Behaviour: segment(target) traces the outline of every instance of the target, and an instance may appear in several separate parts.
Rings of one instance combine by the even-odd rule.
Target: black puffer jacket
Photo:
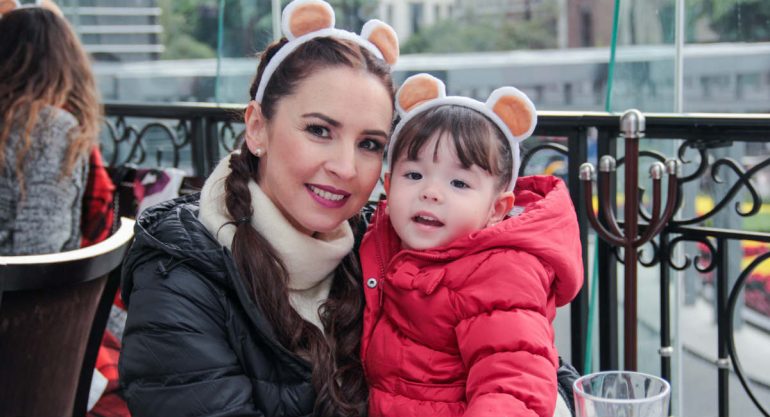
[[[311,368],[309,363],[286,349],[277,342],[271,327],[248,296],[246,288],[239,276],[229,250],[223,248],[198,220],[198,194],[177,199],[152,208],[143,214],[136,225],[136,236],[123,269],[123,298],[129,308],[119,366],[121,384],[133,416],[304,416],[312,414],[315,395],[310,380]]]

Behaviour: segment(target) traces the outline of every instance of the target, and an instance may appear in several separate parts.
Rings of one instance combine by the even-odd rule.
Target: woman
[[[101,109],[89,60],[75,33],[53,3],[19,7],[12,1],[3,1],[0,5],[0,117],[0,255],[7,256],[61,252],[79,248],[82,197],[87,177],[89,152],[96,144]]]
[[[391,28],[369,23],[361,33],[370,39],[333,28],[333,12],[326,2],[301,0],[289,4],[283,14],[286,37],[265,50],[249,94],[254,98],[245,110],[246,140],[242,148],[221,162],[207,181],[200,196],[184,197],[147,210],[138,221],[136,239],[124,266],[123,296],[129,307],[120,363],[121,381],[133,416],[185,415],[356,416],[365,412],[367,391],[358,354],[361,331],[362,300],[358,264],[352,252],[356,233],[347,220],[356,217],[377,182],[393,112],[389,63],[397,57],[397,42]]]

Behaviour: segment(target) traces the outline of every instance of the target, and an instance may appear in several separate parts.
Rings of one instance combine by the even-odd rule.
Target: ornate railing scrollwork
[[[140,128],[127,124],[125,117],[119,116],[113,124],[110,120],[105,121],[108,133],[112,143],[112,147],[108,164],[112,166],[130,164],[144,164],[148,155],[147,145],[145,141],[147,136],[150,132],[160,132],[172,149],[171,166],[179,168],[181,151],[190,144],[190,122],[185,120],[178,120],[173,129],[163,122],[151,122],[144,125]],[[156,149],[156,166],[164,166],[162,150]],[[127,155],[122,156],[124,147],[128,147]]]
[[[240,146],[243,140],[245,134],[245,130],[241,130],[238,134],[230,121],[226,121],[222,123],[219,132],[219,142],[226,152],[231,152],[236,149]]]
[[[770,412],[763,406],[755,395],[751,387],[740,362],[735,343],[734,320],[735,311],[739,295],[752,271],[764,261],[770,259],[770,251],[756,257],[741,273],[729,294],[726,310],[725,324],[727,327],[728,341],[727,345],[728,349],[728,353],[732,363],[734,371],[740,382],[753,403],[765,417],[770,417]]]
[[[770,166],[770,158],[763,161],[744,171],[740,164],[731,158],[723,158],[710,163],[707,148],[701,146],[697,148],[700,155],[700,162],[694,173],[680,179],[679,184],[680,189],[685,183],[699,180],[708,170],[711,166],[711,178],[717,183],[725,183],[724,179],[719,175],[720,167],[728,168],[738,176],[737,180],[719,201],[715,203],[714,207],[707,212],[687,219],[672,219],[672,225],[689,225],[701,223],[707,220],[723,209],[737,194],[744,186],[751,196],[751,207],[747,212],[742,211],[740,202],[736,202],[735,207],[736,213],[743,217],[751,216],[759,212],[762,202],[761,198],[751,181],[752,177],[758,172],[765,168]],[[700,143],[695,141],[687,141],[679,148],[679,158],[684,162],[684,149]]]
[[[533,157],[539,153],[548,150],[554,151],[563,156],[567,159],[569,156],[569,149],[564,145],[554,142],[544,142],[527,149],[527,151],[522,156],[518,174],[519,176],[523,176],[526,168]]]
[[[717,266],[715,261],[716,257],[716,249],[711,240],[706,237],[700,236],[690,236],[680,235],[670,240],[669,246],[669,253],[665,254],[669,266],[678,271],[683,271],[692,266],[700,273],[708,273],[714,270]],[[689,255],[684,255],[684,264],[677,264],[674,259],[670,254],[673,253],[675,247],[681,242],[687,241],[702,244],[708,251],[708,263],[703,267],[700,261],[704,258],[700,255],[696,255],[691,259]]]

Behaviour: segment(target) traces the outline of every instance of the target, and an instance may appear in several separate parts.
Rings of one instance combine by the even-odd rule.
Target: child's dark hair
[[[443,105],[425,111],[408,121],[399,133],[399,137],[393,148],[393,155],[389,157],[394,167],[403,155],[408,160],[416,160],[419,153],[434,135],[438,133],[440,140],[434,145],[434,159],[440,142],[443,138],[451,137],[459,160],[466,169],[476,165],[498,178],[497,188],[501,190],[506,189],[510,184],[513,165],[512,151],[505,135],[493,122],[479,112],[466,107],[451,105]]]

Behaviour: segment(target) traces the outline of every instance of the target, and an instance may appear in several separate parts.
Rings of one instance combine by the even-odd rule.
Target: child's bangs
[[[434,134],[439,134],[441,138],[434,146],[434,160],[437,155],[439,142],[451,136],[459,160],[466,169],[476,165],[495,176],[504,177],[506,182],[509,178],[512,161],[511,153],[505,137],[493,122],[480,113],[468,108],[450,105],[445,105],[428,110],[409,121],[402,130],[400,137],[394,147],[392,161],[396,161],[404,154],[407,160],[416,160],[419,153]]]

